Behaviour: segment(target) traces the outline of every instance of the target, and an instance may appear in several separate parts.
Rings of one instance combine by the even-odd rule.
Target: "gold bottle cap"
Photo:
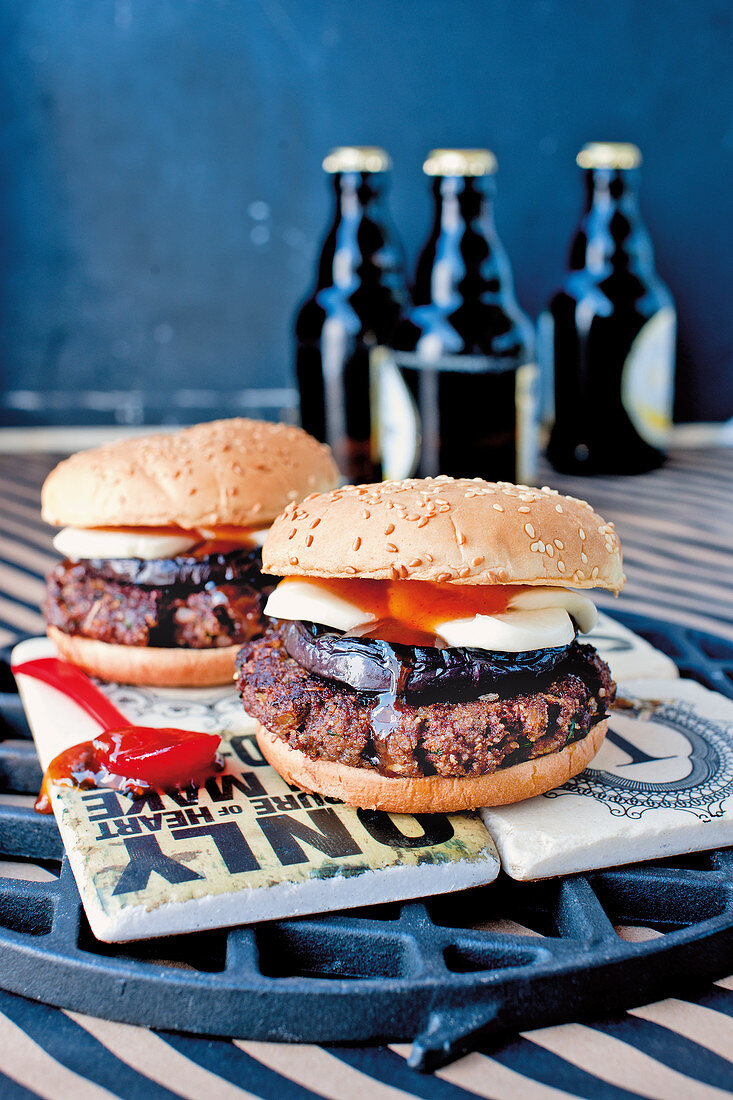
[[[488,149],[434,149],[430,153],[423,166],[424,173],[430,176],[453,176],[458,177],[469,176],[474,177],[494,174],[498,167],[498,162],[493,152]]]
[[[638,147],[630,143],[600,142],[592,142],[586,144],[577,155],[576,162],[582,169],[635,169],[642,163],[642,156]]]
[[[392,161],[388,153],[380,147],[366,146],[340,146],[331,150],[322,163],[322,167],[327,173],[364,172],[381,172],[390,170],[392,166]]]

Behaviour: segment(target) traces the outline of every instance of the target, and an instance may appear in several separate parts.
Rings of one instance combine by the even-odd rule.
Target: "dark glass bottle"
[[[672,296],[656,273],[650,239],[639,214],[637,197],[640,154],[635,145],[592,142],[576,158],[586,174],[586,205],[571,247],[569,273],[560,291],[553,296],[539,323],[540,363],[544,377],[554,377],[555,420],[548,449],[549,460],[559,471],[594,474],[629,474],[652,469],[664,462],[664,447],[671,422],[674,376],[676,318]]]
[[[509,261],[495,230],[492,209],[496,160],[489,150],[433,150],[423,168],[433,179],[435,214],[432,230],[418,261],[412,297],[414,303],[397,327],[393,341],[394,361],[411,397],[411,411],[395,384],[383,386],[382,420],[401,415],[402,431],[385,432],[384,459],[387,471],[397,477],[413,471],[419,476],[481,476],[496,480],[533,480],[535,381],[533,326],[517,304]]]
[[[333,150],[323,163],[324,170],[332,175],[336,201],[334,219],[322,246],[315,290],[299,310],[296,321],[296,365],[303,428],[331,446],[340,470],[350,482],[376,481],[382,476],[371,414],[376,350],[388,341],[401,310],[405,294],[403,257],[386,210],[385,195],[391,160],[383,150],[371,147],[343,147]]]

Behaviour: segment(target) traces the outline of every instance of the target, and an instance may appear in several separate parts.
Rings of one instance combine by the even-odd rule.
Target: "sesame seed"
[[[588,560],[587,554],[586,556],[585,552],[581,553],[581,561],[585,564],[587,564]]]
[[[558,549],[563,550],[564,548],[564,544],[561,540],[557,539],[554,539],[554,544]]]
[[[365,508],[364,510],[363,508],[363,517],[366,521],[370,518],[371,514],[369,510]]]
[[[357,569],[354,567],[349,565],[344,567],[344,571],[345,573],[353,575],[357,573]]]
[[[564,573],[566,568],[565,564],[562,560],[558,560],[557,562],[557,566],[558,570],[560,573]]]
[[[314,529],[320,524],[321,520],[319,516],[312,521],[311,525],[311,529]]]
[[[503,506],[497,503],[492,504],[492,508],[498,512],[502,512],[502,514],[505,510]]]
[[[290,532],[288,536],[288,540],[291,540],[297,533],[297,528],[293,527]]]
[[[456,528],[456,535],[457,541],[459,545],[464,545],[466,542],[466,537],[464,533],[460,529]]]
[[[387,551],[391,553],[398,553],[398,547],[392,543],[388,542],[386,546]]]
[[[554,555],[554,548],[549,542],[546,546],[546,551],[548,555],[552,558]]]
[[[496,575],[498,579],[502,581],[506,579],[506,572],[502,567],[496,571]]]
[[[547,549],[545,545],[542,541],[538,541],[537,546],[540,553],[545,554],[546,550]]]
[[[352,547],[354,551],[358,551],[361,545],[361,538],[357,536],[354,540]]]
[[[393,523],[389,523],[385,529],[385,535],[389,535],[394,532],[395,528],[395,526]]]
[[[312,534],[308,534],[305,540],[305,544],[308,548],[309,547],[311,546],[313,542],[313,538]]]
[[[447,572],[442,572],[436,576],[436,581],[439,583],[446,582],[451,579],[451,573]]]
[[[294,556],[290,556],[289,561],[291,565],[297,565],[299,560],[298,557],[293,555]]]
[[[421,528],[428,524],[428,517],[422,517],[418,522],[416,527]]]
[[[555,510],[559,513],[563,513],[563,509],[561,505],[560,504],[556,504],[555,506]]]
[[[599,571],[599,570],[598,566],[594,566],[592,570],[591,577],[592,579],[596,579],[598,575]]]
[[[579,528],[579,536],[582,541],[585,541],[586,537],[586,534],[583,528]]]
[[[534,539],[536,535],[535,529],[533,525],[529,523],[525,523],[524,529],[527,535],[532,539]]]
[[[518,508],[518,512],[521,513],[525,514],[529,514],[531,510],[528,506],[524,505],[523,505]]]
[[[462,567],[459,571],[459,576],[463,578],[467,577],[470,573],[470,567],[467,565]]]
[[[422,563],[422,559],[418,558],[413,558],[409,563],[410,568],[415,568],[419,567]]]
[[[484,556],[478,556],[472,559],[472,566],[476,567],[480,566],[485,560]]]

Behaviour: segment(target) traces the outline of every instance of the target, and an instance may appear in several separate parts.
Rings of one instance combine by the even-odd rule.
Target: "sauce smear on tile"
[[[52,760],[44,775],[43,784],[34,808],[41,813],[51,813],[49,791],[52,784],[70,787],[109,788],[136,796],[152,789],[166,791],[199,786],[223,769],[218,753],[220,742],[219,735],[169,728],[127,726],[104,731],[92,740],[66,749]]]

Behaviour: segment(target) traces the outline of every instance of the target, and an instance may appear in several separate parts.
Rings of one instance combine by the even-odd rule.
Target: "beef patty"
[[[586,735],[604,717],[616,694],[610,671],[591,645],[572,645],[567,660],[545,677],[497,679],[496,691],[470,699],[414,705],[401,697],[392,698],[361,692],[308,672],[286,653],[280,626],[275,622],[260,637],[244,644],[237,658],[237,685],[246,711],[280,739],[311,757],[374,770],[386,776],[420,777],[433,775],[456,777],[484,775],[519,762],[559,750]]]
[[[67,634],[78,635],[106,642],[133,646],[209,648],[241,644],[263,630],[263,605],[274,584],[262,582],[261,587],[250,570],[247,580],[254,583],[209,583],[202,587],[181,585],[158,587],[112,581],[87,562],[66,560],[56,565],[48,575],[44,612],[47,622]]]

